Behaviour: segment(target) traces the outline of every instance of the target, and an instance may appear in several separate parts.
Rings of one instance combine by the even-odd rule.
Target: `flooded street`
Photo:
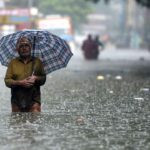
[[[0,86],[1,84],[0,119],[0,150],[48,150],[136,150],[150,150],[150,102],[149,104],[150,96],[150,78],[149,65],[145,62],[138,63],[148,68],[146,69],[139,66],[132,70],[133,66],[129,69],[125,64],[123,69],[113,69],[113,63],[110,64],[102,59],[102,63],[98,64],[100,62],[88,62],[85,68],[77,63],[71,62],[73,66],[68,66],[68,69],[61,70],[48,75],[46,84],[42,88],[42,111],[40,114],[24,113],[11,114],[10,105],[10,92],[8,88],[6,88],[3,82],[3,74],[1,78]],[[104,68],[109,64],[109,69]],[[100,64],[102,68],[97,68]]]
[[[150,150],[150,0],[49,0],[0,0],[0,103],[0,150]],[[12,113],[11,106],[11,89],[5,85],[15,87],[12,91],[12,101],[17,103],[23,110],[40,111],[39,104],[32,105],[32,108],[28,108],[33,100],[37,102],[41,99],[41,112],[37,113],[25,112],[19,113]],[[5,79],[6,69],[4,66],[8,66],[7,74]],[[44,69],[47,75],[46,83]],[[17,55],[19,58],[12,61]],[[13,110],[17,110],[14,104]],[[35,57],[41,58],[39,61]],[[17,82],[12,82],[14,78]],[[40,90],[39,85],[43,85]]]

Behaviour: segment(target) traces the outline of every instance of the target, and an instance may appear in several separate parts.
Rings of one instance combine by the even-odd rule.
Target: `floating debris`
[[[140,91],[150,92],[148,91],[150,91],[149,88],[141,88]]]
[[[97,75],[97,80],[104,80],[104,76],[100,75],[98,77]]]
[[[111,90],[108,92],[111,94],[115,93]]]
[[[85,118],[82,116],[80,116],[76,118],[76,124],[79,125],[84,125],[85,123]]]
[[[134,97],[135,100],[144,100],[144,98],[140,97]]]
[[[122,76],[119,76],[119,75],[114,78],[117,80],[122,80]]]

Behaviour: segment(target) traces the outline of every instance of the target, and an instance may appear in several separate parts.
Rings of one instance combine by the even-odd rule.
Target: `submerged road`
[[[101,54],[98,61],[85,61],[80,52],[81,51],[74,52],[74,56],[66,69],[60,70],[48,75],[46,84],[42,88],[42,113],[38,114],[23,113],[21,114],[10,114],[10,90],[4,86],[3,79],[4,73],[6,68],[1,67],[2,71],[0,86],[1,84],[0,119],[0,150],[18,150],[22,149],[41,150],[41,149],[45,150],[49,149],[54,150],[150,150],[150,102],[150,58],[148,52],[142,52],[132,55],[126,51],[119,52],[117,55],[114,49],[112,53],[107,53],[111,51],[106,51]]]

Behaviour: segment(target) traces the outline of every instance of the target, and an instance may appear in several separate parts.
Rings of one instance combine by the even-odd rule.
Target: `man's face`
[[[18,52],[20,56],[24,58],[32,56],[31,55],[31,46],[29,41],[27,40],[29,39],[23,38],[19,41],[18,48]]]

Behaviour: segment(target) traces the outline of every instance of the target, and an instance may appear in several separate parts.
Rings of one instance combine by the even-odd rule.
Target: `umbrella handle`
[[[34,75],[34,70],[33,69],[31,77],[32,76]]]
[[[34,36],[33,43],[33,51],[35,50],[35,46],[36,36]],[[34,54],[35,53],[33,53],[33,54]]]
[[[31,76],[33,76],[35,72],[35,61],[33,55],[32,58],[32,69]]]
[[[36,36],[34,36],[33,43],[33,52],[32,59],[33,57],[32,68],[32,77],[34,74],[34,56],[35,46]]]

